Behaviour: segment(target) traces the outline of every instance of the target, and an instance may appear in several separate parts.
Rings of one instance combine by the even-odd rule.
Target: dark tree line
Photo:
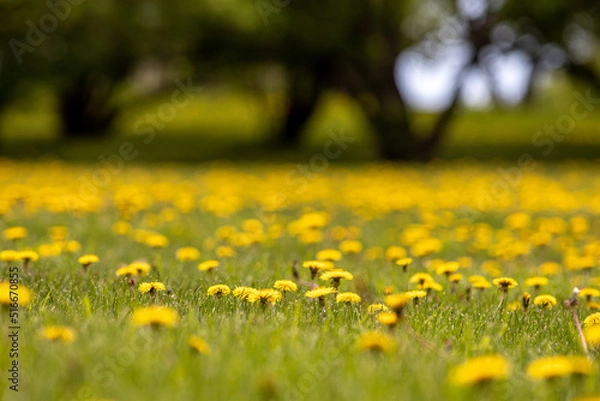
[[[475,67],[488,71],[490,54],[519,51],[526,54],[532,65],[527,99],[533,95],[536,77],[549,68],[561,68],[573,78],[599,90],[598,29],[600,9],[596,1],[586,0],[573,1],[491,0],[473,3],[481,9],[472,12],[452,0],[431,2],[376,0],[364,2],[259,0],[255,2],[228,1],[216,2],[181,0],[151,0],[140,2],[58,0],[49,3],[26,0],[19,2],[0,0],[0,37],[2,44],[0,59],[0,111],[16,97],[25,84],[41,84],[52,88],[58,100],[58,109],[65,137],[93,137],[107,133],[121,109],[115,95],[131,78],[143,62],[151,60],[161,65],[172,65],[183,60],[193,67],[192,75],[199,80],[232,81],[256,66],[274,65],[283,71],[286,81],[286,115],[272,135],[280,146],[292,147],[297,145],[323,94],[329,90],[343,91],[356,99],[363,109],[377,137],[382,157],[388,159],[428,159],[434,155],[458,108],[464,77]],[[469,46],[469,54],[456,78],[450,100],[426,132],[418,132],[413,120],[412,112],[396,83],[397,57],[406,52],[422,52],[427,57],[436,57],[448,37]]]

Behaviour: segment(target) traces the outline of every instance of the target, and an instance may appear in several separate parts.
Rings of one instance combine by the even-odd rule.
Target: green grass
[[[558,216],[567,222],[574,214],[586,215],[592,225],[587,235],[578,236],[569,232],[556,236],[547,248],[534,248],[523,257],[499,261],[503,272],[521,283],[499,309],[500,291],[492,288],[466,296],[467,282],[453,287],[444,276],[435,276],[445,289],[407,307],[405,320],[391,331],[382,326],[366,310],[369,303],[382,302],[386,285],[404,292],[412,273],[431,270],[428,266],[435,257],[451,261],[463,256],[473,257],[473,267],[460,270],[465,276],[485,273],[480,265],[492,257],[486,250],[474,251],[470,242],[453,241],[453,229],[459,224],[490,223],[494,233],[494,244],[507,234],[503,221],[508,214],[519,209],[518,202],[472,219],[447,219],[447,212],[458,213],[458,209],[425,205],[434,193],[444,190],[450,198],[464,192],[456,176],[478,173],[492,183],[496,176],[492,167],[477,164],[467,169],[461,164],[433,165],[425,169],[377,167],[390,187],[381,187],[370,172],[362,169],[333,169],[315,179],[306,192],[296,193],[288,207],[272,214],[255,205],[252,196],[272,190],[287,190],[277,179],[268,178],[275,166],[150,167],[126,170],[99,195],[107,207],[93,213],[50,212],[44,209],[64,193],[74,193],[76,176],[92,174],[95,169],[59,164],[34,164],[3,162],[3,189],[0,199],[9,200],[12,208],[4,214],[4,226],[24,225],[30,233],[19,245],[2,239],[2,249],[49,243],[48,227],[61,224],[70,228],[69,238],[82,242],[81,252],[42,258],[26,271],[21,267],[20,279],[35,295],[31,305],[20,310],[20,393],[9,392],[4,378],[0,393],[5,400],[172,399],[300,400],[309,399],[355,400],[396,398],[420,400],[541,399],[563,400],[600,392],[600,372],[584,378],[571,377],[539,382],[526,377],[527,364],[541,356],[583,354],[571,313],[562,303],[570,296],[573,285],[593,285],[597,267],[587,273],[563,269],[539,292],[525,286],[525,278],[538,273],[537,265],[549,260],[562,262],[565,239],[580,252],[600,235],[595,215],[579,197],[573,208],[530,211],[535,222],[527,231],[508,230],[512,239],[526,240],[541,217]],[[319,249],[338,247],[340,241],[333,238],[333,226],[359,226],[364,247],[400,245],[399,237],[410,224],[423,224],[445,245],[439,254],[416,259],[406,272],[381,258],[367,261],[365,254],[346,255],[337,265],[353,273],[355,280],[342,283],[341,290],[358,292],[363,300],[360,305],[345,306],[327,299],[324,310],[304,296],[305,286],[271,307],[241,302],[230,295],[216,300],[205,293],[211,284],[246,285],[263,288],[272,286],[275,280],[292,278],[291,261],[312,260]],[[215,249],[207,242],[222,225],[233,225],[240,233],[244,220],[258,216],[267,228],[282,223],[284,236],[248,246],[236,246],[236,257],[225,259],[213,275],[196,270],[196,262],[178,262],[175,250],[188,245],[199,247],[203,260],[215,258]],[[490,353],[499,353],[511,362],[512,372],[507,380],[466,388],[456,387],[446,379],[450,370],[470,357]],[[163,233],[171,241],[165,249],[156,251],[128,236],[115,236],[111,227],[124,211],[112,203],[116,192],[134,189],[129,201],[146,197],[151,201],[132,216],[131,226]],[[231,216],[219,217],[195,207],[190,213],[178,213],[172,222],[156,217],[189,191],[194,193],[196,206],[205,194],[228,193],[240,195],[243,207]],[[162,280],[171,292],[152,297],[134,292],[114,273],[120,264],[146,258],[155,267],[143,281]],[[574,194],[588,187],[596,172],[590,167],[562,165],[538,170],[532,178],[561,184]],[[286,225],[310,210],[327,210],[331,216],[321,243],[305,244],[286,232]],[[131,324],[132,310],[154,303],[170,306],[182,317],[175,328],[138,328]],[[389,354],[359,351],[356,338],[370,329],[390,333],[398,347]],[[548,311],[532,305],[527,313],[506,311],[507,302],[519,301],[523,292],[555,294],[559,303]],[[52,324],[68,325],[77,333],[72,344],[50,342],[39,335],[39,329]],[[407,189],[407,195],[426,206],[382,212],[396,186]],[[2,310],[0,364],[5,375],[9,363],[6,312]],[[210,355],[195,354],[186,343],[191,335],[200,335],[211,347]],[[77,262],[77,255],[95,252],[101,259],[85,273]],[[354,204],[354,183],[363,183],[361,189],[370,195],[368,205]],[[593,311],[581,304],[578,311],[582,319]],[[370,206],[380,211],[372,217],[364,217]],[[301,269],[303,279],[308,280],[307,269]],[[461,203],[468,205],[469,195]]]

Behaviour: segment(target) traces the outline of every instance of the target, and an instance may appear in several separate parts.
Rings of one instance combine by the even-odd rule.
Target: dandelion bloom
[[[397,324],[398,320],[398,315],[394,312],[380,312],[377,318],[379,322],[380,323],[387,326],[393,326]]]
[[[342,256],[341,252],[335,249],[327,249],[317,252],[317,253],[316,257],[318,260],[334,262],[339,260],[343,257]]]
[[[328,295],[336,293],[336,289],[331,287],[319,287],[312,290],[306,291],[304,295],[309,298],[313,299],[317,299],[321,300],[324,297]]]
[[[341,242],[339,248],[341,252],[348,254],[357,254],[361,252],[363,248],[363,246],[361,242],[357,240],[346,240]]]
[[[600,324],[600,312],[596,312],[588,316],[584,319],[584,327],[589,327]]]
[[[550,295],[544,294],[545,295],[540,295],[536,297],[535,296],[534,303],[535,305],[542,306],[549,309],[556,305],[557,301],[555,297]]]
[[[554,262],[545,262],[538,266],[538,269],[542,275],[557,275],[560,269],[560,265],[558,263]]]
[[[413,259],[411,258],[405,258],[407,257],[398,259],[395,261],[396,265],[400,266],[404,269],[402,270],[406,270],[407,266],[411,264],[413,261]]]
[[[9,263],[18,260],[18,252],[15,250],[4,250],[0,252],[0,260]]]
[[[413,299],[415,300],[426,297],[427,296],[427,292],[422,290],[415,290],[411,291],[408,291],[404,293],[409,299]]]
[[[81,248],[81,243],[75,240],[69,240],[71,241],[67,241],[65,245],[64,250],[69,253],[73,253],[78,252]]]
[[[138,290],[140,293],[145,294],[143,293],[148,293],[152,295],[156,294],[158,292],[164,291],[166,290],[166,286],[161,282],[144,282],[139,285]]]
[[[358,337],[356,344],[357,349],[361,351],[371,351],[389,353],[394,351],[396,347],[396,342],[394,338],[386,334],[379,332],[372,331],[365,333]]]
[[[14,226],[16,227],[11,227],[4,230],[4,237],[8,240],[12,241],[22,239],[26,237],[28,233],[27,229],[23,227],[19,226]]]
[[[248,295],[247,300],[252,303],[259,302],[264,305],[268,304],[266,303],[274,304],[282,298],[282,294],[278,291],[273,289],[267,288],[269,289],[262,289],[256,290]]]
[[[198,264],[197,268],[201,271],[212,271],[212,270],[217,268],[220,264],[220,262],[216,260],[208,260]]]
[[[487,281],[487,279],[485,276],[479,275],[472,275],[468,277],[468,281],[473,284],[474,283],[480,281]]]
[[[314,279],[319,271],[325,270],[329,270],[331,269],[331,265],[326,262],[322,261],[314,260],[309,260],[311,261],[307,261],[303,262],[302,266],[305,268],[309,269],[311,273],[311,279]]]
[[[594,372],[595,370],[593,363],[585,357],[581,356],[553,356],[540,358],[530,363],[527,369],[527,375],[532,378],[538,380],[549,379],[564,376],[569,376],[573,374],[584,375],[588,375]]]
[[[0,305],[11,305],[15,303],[22,306],[28,305],[31,301],[31,292],[28,288],[21,284],[18,284],[18,288],[15,290],[13,284],[13,289],[11,289],[11,284],[8,282],[0,282]]]
[[[443,290],[443,288],[440,284],[433,280],[425,282],[425,283],[419,287],[422,289],[425,290],[431,290],[438,291],[438,292]]]
[[[182,262],[188,261],[192,261],[196,260],[200,257],[200,253],[199,250],[193,247],[183,247],[176,250],[176,259]]]
[[[230,294],[231,291],[229,286],[228,286],[224,284],[218,284],[212,286],[208,288],[207,293],[209,296],[213,296],[217,297]]]
[[[255,288],[243,286],[238,287],[234,288],[233,293],[232,291],[233,296],[241,300],[248,300],[249,296],[257,291]]]
[[[132,323],[137,326],[142,326],[149,325],[153,327],[165,326],[172,327],[176,325],[179,319],[179,316],[177,312],[171,308],[158,306],[150,306],[148,307],[141,308],[134,310],[132,317]]]
[[[409,282],[415,284],[417,284],[421,286],[425,284],[425,283],[429,281],[433,281],[433,279],[430,274],[420,272],[422,273],[416,273],[410,277]]]
[[[188,341],[189,346],[195,351],[203,355],[208,355],[210,352],[210,348],[208,344],[200,337],[196,336],[191,336]]]
[[[454,367],[449,374],[449,379],[451,383],[460,386],[470,386],[481,383],[489,382],[495,380],[504,379],[508,377],[510,373],[510,364],[503,356],[497,355],[486,355],[484,356],[474,357],[459,365]]]
[[[358,294],[351,292],[344,292],[342,293],[338,293],[336,296],[336,303],[359,303],[361,302],[361,298]]]
[[[78,263],[82,265],[85,269],[86,268],[92,264],[95,263],[99,262],[99,259],[97,255],[91,254],[87,254],[78,258]]]
[[[40,335],[45,338],[51,341],[59,341],[67,343],[73,342],[75,338],[75,334],[74,330],[68,327],[64,326],[47,326],[40,331]]]
[[[372,304],[367,307],[367,309],[368,313],[373,314],[384,311],[389,311],[389,309],[385,304],[379,303],[377,304]]]
[[[298,288],[296,283],[290,280],[278,280],[274,283],[273,287],[278,290],[282,292],[293,292],[297,291],[297,287]]]
[[[143,276],[148,275],[150,270],[151,270],[151,266],[147,263],[142,261],[138,261],[131,263],[128,267],[133,271],[135,271],[135,275],[139,276]]]
[[[590,326],[585,328],[584,331],[584,337],[588,344],[596,348],[600,345],[600,325],[592,325]]]
[[[384,299],[385,304],[391,309],[398,313],[400,313],[405,306],[406,306],[410,299],[405,293],[396,294],[387,296]]]
[[[406,250],[404,248],[397,246],[391,246],[386,249],[385,254],[385,258],[390,261],[396,261],[403,258],[406,258],[407,254]]]
[[[524,309],[527,309],[531,301],[531,295],[527,292],[525,292],[522,297],[522,305]]]
[[[225,258],[230,258],[236,255],[235,249],[230,246],[220,246],[216,248],[215,252],[218,257]]]
[[[474,288],[482,290],[491,287],[491,283],[490,283],[485,279],[481,280],[472,282],[473,289]]]
[[[584,288],[579,291],[578,297],[586,298],[587,301],[592,301],[590,300],[594,297],[599,297],[600,295],[600,291],[594,288]]]
[[[459,263],[457,262],[445,262],[436,268],[436,274],[439,275],[444,275],[448,276],[451,274],[456,272],[460,267]]]
[[[448,275],[448,280],[453,283],[457,283],[461,281],[463,279],[463,275],[460,273],[454,273],[449,276]]]
[[[507,291],[509,289],[514,288],[519,285],[518,284],[514,279],[507,277],[498,277],[500,278],[496,278],[491,282],[495,285],[501,290],[503,291]]]
[[[529,287],[533,287],[537,289],[548,284],[548,280],[546,277],[538,276],[534,276],[536,277],[531,277],[527,279],[526,278],[525,285]]]
[[[137,271],[129,266],[122,266],[117,269],[116,274],[118,277],[122,277],[124,276],[126,277],[135,276],[137,275]]]
[[[320,279],[325,281],[330,280],[333,288],[338,288],[341,280],[353,280],[353,275],[349,272],[343,270],[337,269],[339,270],[334,270],[328,271],[320,275]]]
[[[31,250],[25,250],[18,252],[18,259],[23,261],[24,262],[35,261],[39,260],[39,255],[35,252]]]
[[[168,244],[169,242],[167,237],[163,235],[157,234],[153,234],[151,235],[150,235],[144,240],[145,244],[155,249],[165,248]]]

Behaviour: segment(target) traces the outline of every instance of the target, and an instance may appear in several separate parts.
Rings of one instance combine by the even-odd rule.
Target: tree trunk
[[[291,75],[291,79],[289,95],[289,104],[285,119],[280,129],[277,139],[280,145],[286,147],[293,147],[299,144],[303,131],[316,109],[318,101],[324,89],[317,73],[312,69],[294,71]]]
[[[63,126],[63,134],[65,138],[90,138],[101,137],[106,135],[117,114],[116,109],[109,104],[112,93],[112,84],[104,80],[90,77],[81,77],[74,82],[74,84],[62,93],[60,99],[60,114]]]

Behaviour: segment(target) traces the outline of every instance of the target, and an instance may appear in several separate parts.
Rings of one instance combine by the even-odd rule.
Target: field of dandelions
[[[464,162],[440,162],[425,166],[367,165],[329,168],[322,174],[301,174],[291,165],[250,164],[241,166],[219,163],[200,166],[128,166],[121,172],[56,162],[0,162],[0,194],[2,279],[0,283],[2,400],[157,400],[161,399],[310,400],[420,399],[424,400],[539,399],[572,400],[600,399],[598,352],[600,344],[600,164],[589,162],[569,162],[522,172],[509,165],[500,170],[497,166]],[[18,362],[18,393],[13,390],[10,370]]]

